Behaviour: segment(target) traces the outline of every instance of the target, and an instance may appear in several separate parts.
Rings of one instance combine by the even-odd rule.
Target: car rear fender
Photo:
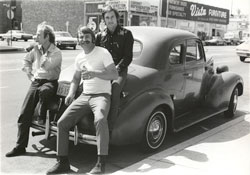
[[[115,122],[112,132],[111,143],[115,145],[121,145],[126,144],[137,143],[141,141],[146,124],[150,115],[155,108],[161,107],[170,119],[170,124],[174,113],[174,107],[173,102],[170,96],[164,93],[160,90],[156,91],[155,89],[148,91],[142,93],[127,103],[126,103]]]
[[[239,96],[243,94],[243,81],[242,77],[234,73],[230,72],[222,72],[224,73],[215,74],[212,76],[208,86],[207,89],[208,90],[205,98],[205,102],[208,107],[218,108],[219,109],[223,109],[228,107],[231,95],[233,91],[236,86],[239,88]]]

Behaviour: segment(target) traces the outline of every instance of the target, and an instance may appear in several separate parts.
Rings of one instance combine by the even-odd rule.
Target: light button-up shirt
[[[61,70],[62,58],[62,54],[60,50],[53,44],[51,44],[47,51],[47,52],[44,53],[41,45],[36,45],[31,51],[27,53],[23,61],[23,66],[22,70],[27,73],[33,73],[35,79],[40,79],[55,80],[59,79],[59,77]]]

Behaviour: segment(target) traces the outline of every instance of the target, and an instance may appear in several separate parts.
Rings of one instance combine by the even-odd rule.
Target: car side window
[[[177,64],[181,64],[181,45],[177,45],[173,48],[172,49],[169,56],[169,63],[173,65]]]
[[[186,55],[186,62],[197,61],[198,61],[202,58],[201,57],[199,46],[197,41],[193,39],[191,40],[187,40]]]

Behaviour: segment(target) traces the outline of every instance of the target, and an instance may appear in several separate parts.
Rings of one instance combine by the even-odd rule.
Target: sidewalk
[[[25,51],[25,49],[30,43],[30,41],[26,42],[18,41],[19,42],[15,41],[12,41],[12,46],[8,46],[5,40],[4,41],[0,41],[0,52],[6,52],[21,51]]]
[[[12,46],[1,46],[0,44],[0,52],[4,52],[17,51],[24,51],[24,48],[20,47]]]
[[[147,158],[137,163],[113,173],[114,175],[139,174],[145,174],[156,175],[160,174],[169,175],[249,175],[250,173],[250,114],[247,114],[211,130],[193,138]]]

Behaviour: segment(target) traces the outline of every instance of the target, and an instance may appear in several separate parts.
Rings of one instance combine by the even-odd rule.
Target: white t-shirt
[[[78,71],[82,71],[86,69],[90,71],[99,70],[103,70],[108,66],[113,63],[114,63],[111,55],[107,49],[97,46],[95,46],[95,47],[90,53],[86,54],[82,52],[78,54],[75,60],[75,69]],[[111,82],[110,80],[106,80],[95,77],[91,79],[83,81],[83,93],[88,94],[95,94],[106,93],[111,94]]]

